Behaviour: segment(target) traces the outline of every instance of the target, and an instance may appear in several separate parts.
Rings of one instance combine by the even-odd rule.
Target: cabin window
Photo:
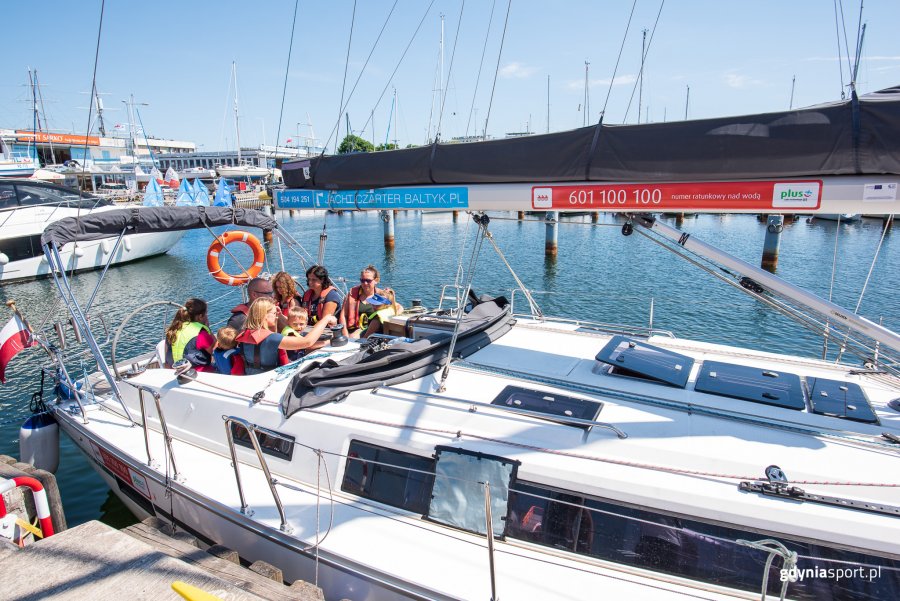
[[[842,568],[864,566],[864,575],[845,579],[811,578],[789,584],[788,597],[807,600],[876,599],[900,598],[900,561],[786,539],[781,535],[747,532],[737,529],[620,505],[574,493],[517,481],[511,486],[505,533],[507,537],[636,567],[641,567],[714,584],[758,593],[768,554],[734,542],[738,539],[754,541],[774,537],[800,556],[798,569],[838,570]],[[770,568],[768,593],[777,596],[781,586],[780,576],[781,560],[777,557]]]
[[[686,386],[694,362],[693,358],[619,335],[613,337],[596,356],[596,360],[612,366],[611,373],[640,378],[681,388]]]
[[[516,386],[507,386],[490,403],[502,407],[507,407],[545,414],[552,422],[554,416],[562,418],[574,418],[592,421],[596,419],[602,408],[602,403],[559,394],[539,391]],[[562,423],[586,429],[591,426],[559,420]]]
[[[258,442],[263,453],[272,456],[289,461],[291,460],[294,447],[295,438],[290,435],[284,434],[271,430],[257,427],[256,434]],[[244,426],[236,422],[232,422],[231,427],[233,439],[236,445],[251,449],[254,448],[248,431]]]
[[[32,258],[42,254],[40,239],[41,235],[37,235],[16,237],[0,240],[0,252],[6,254],[10,261],[14,261]]]
[[[354,440],[350,443],[341,490],[382,503],[423,515],[427,510],[434,477],[434,458],[424,457]]]
[[[495,536],[502,536],[504,532],[510,483],[520,462],[452,447],[436,447],[436,457],[434,485],[427,517],[431,520],[475,533],[486,534],[487,530],[484,483],[490,483],[492,529]]]
[[[18,208],[18,205],[15,188],[10,184],[6,184],[0,183],[0,209]]]
[[[790,373],[713,361],[705,361],[698,375],[694,390],[764,404],[803,411],[806,406],[801,382],[799,376]]]

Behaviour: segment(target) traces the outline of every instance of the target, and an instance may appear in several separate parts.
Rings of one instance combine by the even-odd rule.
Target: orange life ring
[[[208,249],[207,258],[207,266],[210,274],[217,281],[223,284],[233,286],[243,285],[260,274],[264,265],[265,255],[264,249],[258,238],[251,233],[237,230],[228,231],[217,237]],[[228,274],[220,266],[220,255],[225,245],[233,242],[242,242],[248,245],[253,253],[253,264],[245,271],[236,275]]]

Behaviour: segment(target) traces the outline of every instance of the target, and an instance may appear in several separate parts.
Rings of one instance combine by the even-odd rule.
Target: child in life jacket
[[[293,305],[287,312],[287,324],[280,333],[284,336],[299,336],[302,331],[308,324],[308,310],[301,306]],[[287,351],[288,359],[293,362],[306,354],[307,349],[302,350],[291,350]]]
[[[216,336],[216,346],[213,356],[214,364],[218,373],[229,375],[243,375],[243,359],[240,355],[236,340],[238,333],[236,329],[226,326],[218,330]]]

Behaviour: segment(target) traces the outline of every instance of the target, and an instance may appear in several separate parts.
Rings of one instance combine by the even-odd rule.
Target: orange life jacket
[[[313,299],[313,292],[311,289],[307,289],[304,293],[302,299],[303,305],[306,307],[310,314],[310,322],[315,323],[324,316],[324,310],[325,300],[327,296],[332,290],[336,290],[335,286],[330,286],[323,289],[317,300],[316,313],[314,317],[311,310]]]

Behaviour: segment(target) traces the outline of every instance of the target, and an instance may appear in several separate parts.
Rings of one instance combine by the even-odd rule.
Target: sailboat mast
[[[234,99],[233,108],[235,120],[236,139],[237,147],[237,161],[238,165],[242,164],[239,119],[239,112],[238,107],[239,103],[238,98],[238,87],[236,71],[236,64],[233,60],[232,67],[232,75],[234,86]]]
[[[547,124],[546,133],[550,133],[550,74],[547,77]]]
[[[34,84],[40,106],[40,112],[43,114],[44,118],[43,126],[47,128],[49,133],[50,128],[47,120],[46,111],[44,107],[43,96],[39,82],[37,70],[35,68],[34,73]],[[51,161],[54,165],[56,163],[55,152],[53,144],[52,137],[48,137],[48,141],[51,153]]]

